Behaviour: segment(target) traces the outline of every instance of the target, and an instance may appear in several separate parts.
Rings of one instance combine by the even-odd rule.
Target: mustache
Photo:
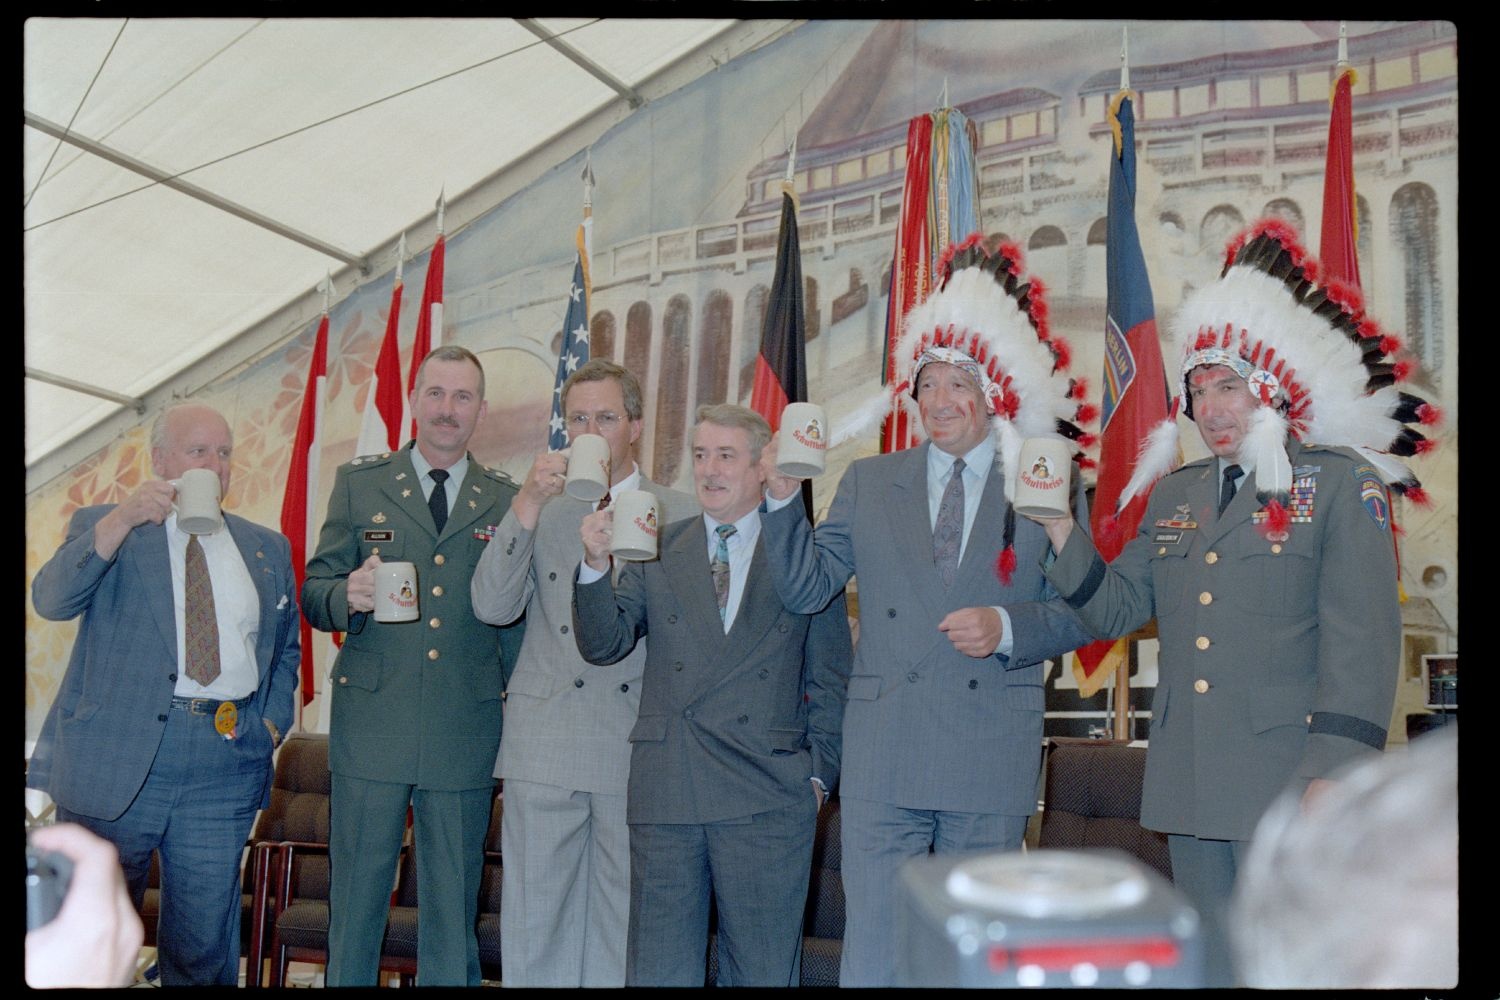
[[[432,422],[434,425],[452,427],[456,428],[460,426],[457,419],[449,416],[438,416],[433,418]]]

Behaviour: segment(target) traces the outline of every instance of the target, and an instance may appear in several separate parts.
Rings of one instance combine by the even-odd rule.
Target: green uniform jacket
[[[1101,639],[1126,634],[1156,616],[1160,638],[1159,679],[1154,698],[1141,823],[1150,829],[1214,839],[1248,840],[1261,814],[1281,789],[1298,780],[1325,777],[1356,756],[1382,750],[1393,705],[1402,640],[1388,498],[1373,469],[1352,451],[1291,444],[1287,447],[1294,472],[1293,515],[1309,519],[1292,523],[1285,541],[1268,540],[1252,517],[1259,508],[1252,474],[1219,519],[1217,462],[1211,459],[1190,464],[1156,484],[1137,536],[1107,568],[1082,531],[1074,531],[1047,576],[1088,627]]]
[[[476,619],[470,601],[470,580],[476,564],[518,490],[505,474],[484,468],[472,459],[451,514],[439,538],[406,446],[399,452],[357,458],[339,468],[316,552],[309,561],[301,598],[303,611],[316,629],[348,632],[333,669],[329,768],[339,774],[442,791],[489,787],[502,727],[502,690],[520,644],[522,628],[499,629]],[[366,613],[350,613],[345,580],[373,553],[385,561],[410,561],[416,566],[421,615],[414,623],[380,623]]]

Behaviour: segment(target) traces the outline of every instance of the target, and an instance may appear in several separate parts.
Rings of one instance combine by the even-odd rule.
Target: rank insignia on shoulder
[[[404,472],[399,472],[394,478],[398,481],[405,479],[407,474]]]
[[[476,527],[473,536],[476,540],[487,542],[492,540],[497,530],[498,525],[487,525],[480,527]]]
[[[1376,470],[1371,465],[1359,465],[1352,470],[1358,486],[1361,501],[1367,512],[1383,532],[1389,528],[1389,504],[1386,489]]]

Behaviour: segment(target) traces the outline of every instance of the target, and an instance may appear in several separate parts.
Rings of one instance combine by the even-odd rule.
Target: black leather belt
[[[183,710],[195,715],[215,715],[224,700],[213,698],[187,698],[174,696],[171,700],[171,708],[175,710]],[[237,710],[248,705],[254,698],[253,694],[231,702]]]

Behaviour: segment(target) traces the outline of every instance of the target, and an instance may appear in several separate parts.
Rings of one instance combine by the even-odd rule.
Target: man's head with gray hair
[[[592,359],[575,370],[564,383],[561,394],[565,403],[570,391],[576,384],[614,379],[619,382],[624,400],[625,416],[630,420],[641,420],[643,416],[643,395],[639,381],[634,374],[622,366],[603,359]]]
[[[771,441],[772,432],[766,419],[753,410],[735,404],[721,403],[700,405],[696,413],[695,425],[709,423],[718,426],[744,430],[748,434],[752,462],[759,462],[763,449]]]
[[[1457,738],[1455,733],[1435,732],[1412,741],[1407,750],[1382,753],[1343,771],[1334,785],[1302,809],[1299,796],[1285,795],[1262,818],[1237,884],[1230,919],[1238,957],[1247,985],[1260,988],[1442,988],[1456,985],[1458,918]]]

